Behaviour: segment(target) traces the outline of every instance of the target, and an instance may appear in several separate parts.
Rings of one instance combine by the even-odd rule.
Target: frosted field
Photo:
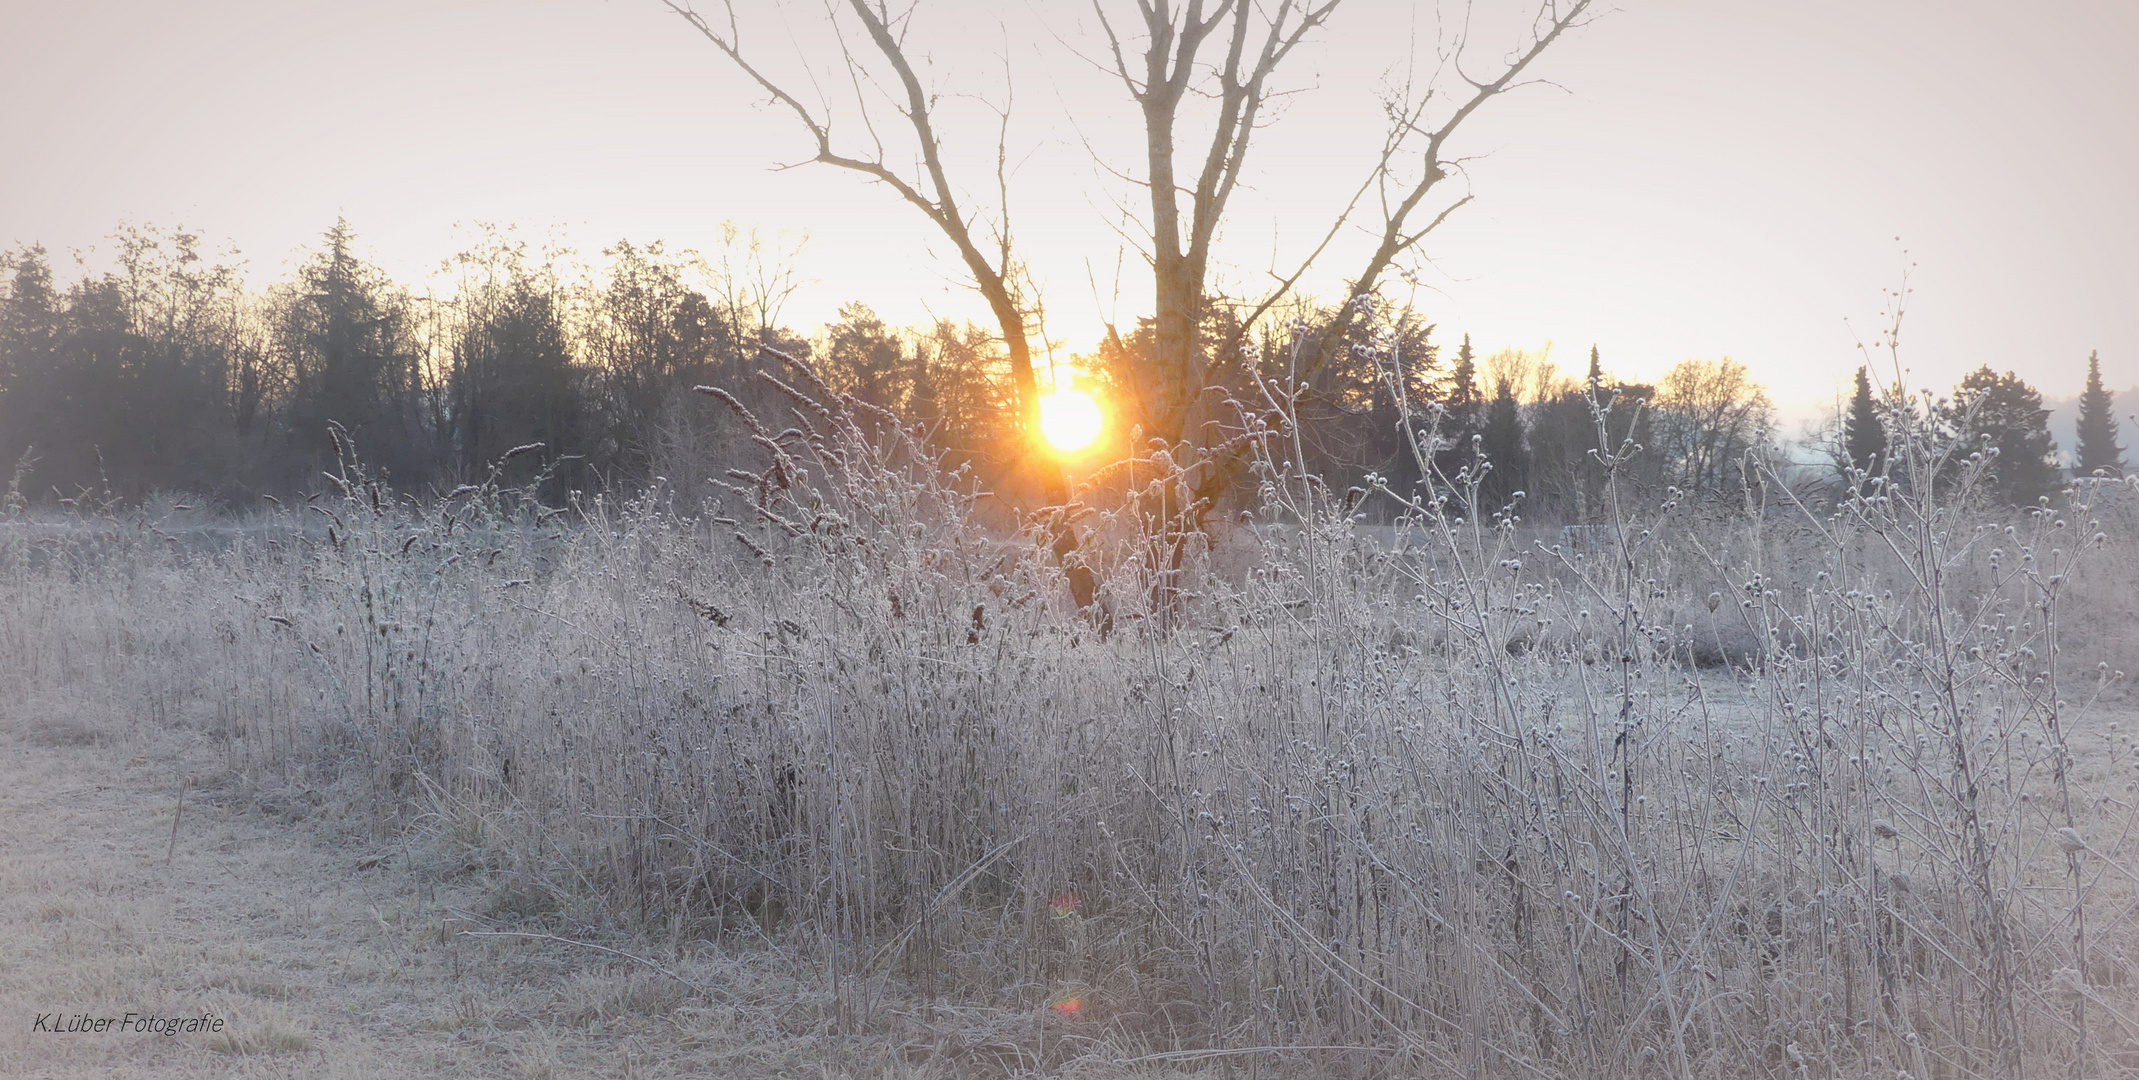
[[[1251,516],[1213,543],[1190,535],[1178,556],[1140,541],[1134,504],[1097,514],[1073,557],[980,522],[956,491],[829,451],[753,522],[677,512],[656,497],[556,512],[491,489],[420,508],[374,502],[361,475],[305,512],[250,521],[213,546],[178,542],[156,521],[113,519],[0,530],[9,725],[34,746],[193,746],[229,820],[281,821],[420,868],[406,888],[461,890],[445,930],[533,936],[481,939],[668,986],[619,1013],[677,1025],[738,962],[812,1009],[811,1044],[831,1072],[879,1069],[884,1045],[912,1075],[1256,1070],[1277,1075],[1990,1075],[2126,1068],[2134,999],[2131,718],[2113,661],[2128,649],[2133,537],[2086,530],[2085,507],[2003,522],[1952,516],[1912,532],[1888,502],[1813,518],[1700,516],[1673,506],[1624,520],[1625,547],[1553,552],[1560,535],[1449,521],[1393,544],[1341,522]],[[1074,610],[1064,561],[1101,581],[1092,609]]]

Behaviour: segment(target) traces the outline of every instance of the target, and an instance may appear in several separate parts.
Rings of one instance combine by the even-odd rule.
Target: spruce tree
[[[1843,448],[1847,466],[1861,471],[1868,475],[1877,475],[1884,467],[1888,451],[1888,444],[1882,421],[1877,412],[1866,368],[1861,366],[1856,374],[1855,391],[1843,426]]]
[[[1438,453],[1435,468],[1445,477],[1455,477],[1471,459],[1473,435],[1480,434],[1485,404],[1477,387],[1475,358],[1469,335],[1465,334],[1440,398],[1445,411],[1440,423],[1439,435],[1443,449]]]
[[[329,427],[336,424],[356,440],[356,449],[367,463],[379,466],[398,483],[413,484],[419,479],[420,395],[423,390],[413,316],[403,296],[381,272],[354,254],[355,233],[346,220],[339,220],[325,236],[325,245],[299,272],[298,286],[283,315],[283,347],[291,362],[290,431],[299,454],[311,457],[309,473],[334,466],[338,452]]]
[[[1487,410],[1479,441],[1482,454],[1492,465],[1481,484],[1479,497],[1487,510],[1496,509],[1511,500],[1515,492],[1526,489],[1531,465],[1524,446],[1524,434],[1518,406],[1509,383],[1501,379],[1496,388],[1496,395]]]
[[[36,445],[52,450],[52,410],[47,407],[55,398],[57,355],[64,307],[61,294],[54,287],[48,256],[40,245],[0,256],[0,270],[9,273],[9,281],[0,284],[0,468],[11,472],[20,457]]]
[[[1481,403],[1476,380],[1476,365],[1470,335],[1466,333],[1452,369],[1444,396],[1444,402],[1451,411],[1474,409]]]
[[[1599,348],[1593,342],[1585,383],[1585,398],[1581,404],[1586,415],[1578,418],[1583,421],[1573,447],[1580,453],[1575,513],[1577,522],[1586,525],[1595,523],[1603,502],[1605,476],[1599,452],[1606,449],[1598,444],[1595,410],[1608,408],[1610,404],[1604,389],[1604,379]]]
[[[2102,472],[2115,477],[2122,474],[2121,449],[2117,442],[2118,427],[2112,408],[2113,395],[2105,390],[2102,382],[2098,354],[2090,353],[2086,385],[2079,404],[2078,439],[2078,472],[2085,477]]]

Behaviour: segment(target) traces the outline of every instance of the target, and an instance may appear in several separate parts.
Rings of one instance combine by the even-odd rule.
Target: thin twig
[[[586,948],[628,960],[676,981],[702,996],[710,996],[710,990],[651,960],[620,950],[592,943],[545,933],[509,931],[463,931],[461,936],[494,937],[504,937],[548,941]]]
[[[166,864],[170,865],[175,855],[175,844],[179,826],[182,817],[184,796],[190,783],[190,776],[182,782],[178,798],[177,806],[174,812],[174,818],[170,841],[167,851]]]

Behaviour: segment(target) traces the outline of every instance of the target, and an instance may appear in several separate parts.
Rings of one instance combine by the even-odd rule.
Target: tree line
[[[556,488],[630,488],[708,448],[717,424],[689,413],[681,391],[700,382],[737,381],[761,344],[806,348],[791,332],[770,324],[792,283],[755,238],[731,234],[726,266],[653,245],[616,244],[591,276],[569,277],[554,258],[506,232],[489,231],[445,268],[446,286],[422,291],[401,285],[356,253],[354,229],[338,221],[290,278],[255,292],[192,233],[128,227],[115,236],[117,269],[61,285],[43,248],[32,246],[0,258],[0,460],[23,495],[70,497],[93,491],[128,500],[156,491],[200,491],[240,504],[264,494],[304,490],[349,450],[404,491],[480,479],[515,448],[541,447],[513,466],[522,476],[543,470]]]
[[[118,268],[61,285],[41,247],[23,248],[0,261],[0,462],[26,497],[200,492],[242,505],[261,495],[306,490],[349,447],[395,486],[411,492],[481,480],[510,455],[511,480],[541,479],[551,490],[638,490],[658,477],[687,486],[716,481],[749,453],[728,415],[689,390],[719,384],[775,416],[784,407],[754,374],[775,351],[810,363],[832,386],[909,423],[929,452],[993,490],[1014,490],[1027,474],[1017,367],[997,330],[945,319],[923,327],[893,327],[859,301],[810,334],[780,324],[781,308],[798,283],[792,253],[731,228],[715,258],[621,241],[580,272],[510,233],[488,230],[426,290],[399,284],[357,254],[354,229],[337,221],[289,279],[253,292],[192,233],[128,227],[114,237]],[[1733,497],[1779,466],[1775,405],[1744,365],[1731,359],[1682,361],[1653,384],[1615,378],[1594,346],[1582,375],[1563,374],[1546,356],[1510,349],[1479,357],[1467,335],[1447,349],[1419,310],[1368,295],[1338,306],[1296,296],[1268,311],[1208,305],[1198,338],[1227,344],[1205,363],[1234,371],[1237,413],[1276,403],[1293,424],[1299,467],[1337,487],[1386,488],[1406,498],[1460,498],[1487,512],[1517,502],[1533,521],[1585,522],[1601,517],[1606,461],[1615,460],[1623,489]],[[1973,372],[1934,411],[1953,438],[1995,449],[1992,490],[2006,503],[2031,504],[2059,478],[2041,396],[2016,374]],[[1155,318],[1066,361],[1107,403],[1114,423],[1099,456],[1127,457],[1154,434],[1135,388],[1162,352]],[[1835,475],[1881,472],[1888,402],[1860,368],[1854,397],[1828,439]],[[2122,470],[2110,400],[2091,357],[2078,457],[2081,472]]]
[[[1987,364],[1967,374],[1947,397],[1912,403],[1896,386],[1875,390],[1868,366],[1857,369],[1852,399],[1842,413],[1827,450],[1842,479],[1861,481],[1888,477],[1889,431],[1898,411],[1912,410],[1922,429],[1948,450],[1935,478],[1940,483],[1956,481],[1972,464],[1980,470],[1981,484],[1990,501],[2014,507],[2033,507],[2059,487],[2064,472],[2040,392],[2014,372],[1998,373]],[[2124,470],[2113,396],[2102,383],[2099,355],[2090,353],[2079,409],[2078,439],[2072,471],[2076,477],[2122,477]]]

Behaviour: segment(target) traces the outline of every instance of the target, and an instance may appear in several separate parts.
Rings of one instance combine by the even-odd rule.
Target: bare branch
[[[680,4],[673,0],[662,0],[665,6],[692,26],[776,100],[786,105],[818,142],[820,157],[829,153],[829,133],[827,125],[818,121],[801,102],[777,85],[744,59],[740,51],[740,35],[731,0],[723,0],[728,14],[729,32],[725,38],[715,32],[702,16],[687,4]]]
[[[744,57],[733,0],[723,0],[728,26],[724,35],[683,0],[661,0],[670,9],[700,33],[775,100],[787,106],[818,145],[814,161],[846,169],[886,184],[930,220],[954,247],[999,322],[1016,384],[1020,421],[1028,434],[1037,430],[1037,388],[1031,362],[1026,305],[1018,298],[1007,192],[1007,135],[1010,104],[1006,99],[999,132],[997,178],[1003,203],[994,262],[978,248],[945,167],[933,113],[935,99],[924,89],[902,45],[912,11],[899,17],[900,31],[895,36],[886,4],[849,0],[847,4],[897,78],[904,104],[893,103],[915,135],[923,178],[915,183],[885,165],[883,143],[871,120],[862,84],[869,76],[865,66],[847,47],[832,0],[825,5],[876,153],[871,157],[853,157],[834,151],[828,116],[823,120]]]
[[[1232,334],[1218,351],[1230,358],[1225,364],[1207,374],[1206,381],[1220,383],[1230,380],[1238,371],[1242,357],[1240,346],[1248,333],[1273,307],[1289,295],[1298,282],[1325,251],[1347,222],[1367,190],[1377,179],[1378,171],[1364,180],[1332,224],[1319,244],[1305,257],[1291,275],[1280,279],[1278,286],[1256,305],[1249,315],[1239,321]],[[1385,147],[1382,158],[1384,169],[1394,146]]]
[[[1408,103],[1390,104],[1392,138],[1399,143],[1411,134],[1424,136],[1421,177],[1392,208],[1385,202],[1383,236],[1361,274],[1350,284],[1353,296],[1370,292],[1397,258],[1409,251],[1472,197],[1467,195],[1441,210],[1424,228],[1409,232],[1409,219],[1436,185],[1460,169],[1442,155],[1447,142],[1482,105],[1515,85],[1524,71],[1566,31],[1581,24],[1593,0],[1576,0],[1562,9],[1558,0],[1544,0],[1533,23],[1533,39],[1490,81],[1480,82],[1460,72],[1460,43],[1457,52],[1458,72],[1475,91],[1436,128],[1423,127],[1423,108]],[[1347,303],[1324,329],[1313,352],[1313,363],[1320,363],[1347,331],[1355,309]],[[1387,179],[1387,158],[1376,170],[1377,178]]]
[[[1108,42],[1109,48],[1113,57],[1116,71],[1123,82],[1132,100],[1141,101],[1143,96],[1129,70],[1119,39],[1099,0],[1093,0],[1093,6]],[[1140,1],[1140,5],[1149,19],[1149,8]]]

